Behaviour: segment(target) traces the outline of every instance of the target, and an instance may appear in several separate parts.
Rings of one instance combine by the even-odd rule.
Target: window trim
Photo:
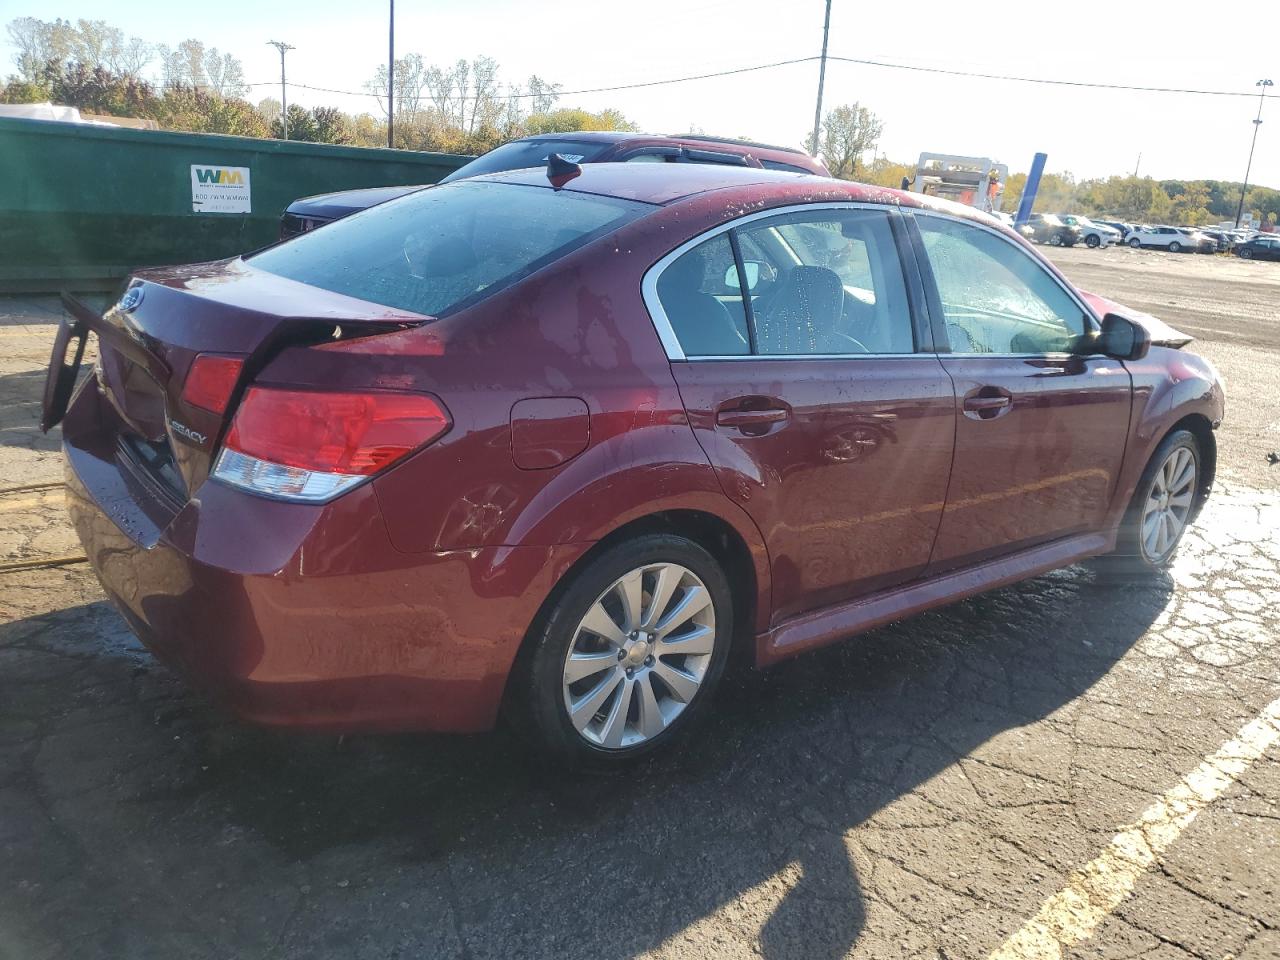
[[[759,211],[714,226],[687,240],[669,252],[648,268],[641,281],[641,295],[668,359],[673,362],[809,360],[866,360],[915,359],[935,353],[936,335],[930,327],[928,314],[921,309],[927,298],[922,277],[916,267],[913,250],[900,233],[901,213],[897,207],[867,201],[828,202],[791,204]],[[667,267],[687,251],[719,235],[761,220],[798,213],[842,210],[873,210],[885,214],[894,238],[894,250],[902,276],[915,346],[914,352],[901,354],[763,354],[686,356],[657,294],[658,280]],[[744,278],[736,236],[731,232],[730,240],[739,269],[740,285]],[[748,313],[748,328],[754,329]],[[743,296],[744,306],[749,300]]]
[[[1065,293],[1078,306],[1091,329],[1085,332],[1099,333],[1101,329],[1100,319],[1079,293],[1046,268],[1037,256],[1025,249],[1020,242],[1000,230],[978,221],[933,210],[914,208],[905,212],[911,225],[917,263],[925,289],[936,352],[943,356],[959,358],[993,358],[1012,359],[1035,358],[1065,358],[1082,355],[1066,351],[1023,353],[1005,352],[953,352],[947,331],[940,293],[916,217],[922,216],[955,222],[996,236],[1026,258]]]

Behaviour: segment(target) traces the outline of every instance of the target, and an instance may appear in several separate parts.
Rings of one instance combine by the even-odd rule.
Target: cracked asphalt
[[[870,633],[763,673],[730,674],[708,723],[678,751],[613,778],[551,773],[511,737],[333,737],[263,731],[227,719],[150,658],[107,604],[85,564],[0,573],[0,958],[633,958],[988,958],[1153,803],[1280,697],[1280,484],[1261,456],[1280,428],[1264,411],[1276,395],[1280,268],[1238,291],[1243,310],[1268,297],[1244,344],[1210,339],[1196,347],[1215,357],[1229,381],[1219,486],[1168,576],[1140,585],[1107,583],[1088,566],[1073,567]],[[1088,938],[1044,957],[1245,960],[1280,957],[1280,749],[1274,742],[1185,827]],[[0,301],[0,489],[60,478],[58,444],[33,429],[54,301]],[[57,489],[0,494],[0,563],[76,552]],[[1068,251],[1057,255],[1067,273],[1103,295],[1163,283],[1182,266],[1123,251]],[[1186,257],[1186,268],[1227,296],[1236,287],[1210,274],[1227,260]],[[1270,400],[1240,393],[1238,384],[1270,379]],[[1141,305],[1180,325],[1157,290]]]

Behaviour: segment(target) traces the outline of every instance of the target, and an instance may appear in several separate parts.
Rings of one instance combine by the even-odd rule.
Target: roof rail
[[[763,148],[801,155],[808,155],[803,149],[769,144],[745,139],[713,136],[701,134],[672,134],[671,137],[689,140],[717,142],[742,146]]]

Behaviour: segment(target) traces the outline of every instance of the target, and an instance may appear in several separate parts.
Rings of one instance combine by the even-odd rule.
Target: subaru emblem
[[[123,295],[119,303],[118,307],[121,311],[128,312],[132,312],[141,302],[143,298],[143,288],[140,286],[135,286],[128,289]]]

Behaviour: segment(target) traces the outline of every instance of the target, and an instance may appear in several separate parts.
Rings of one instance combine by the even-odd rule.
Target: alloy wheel
[[[641,745],[664,732],[694,700],[704,683],[716,644],[715,606],[707,586],[688,568],[672,563],[655,563],[636,568],[619,578],[597,598],[578,625],[568,650],[562,672],[563,701],[570,723],[589,744],[609,750],[623,750]]]
[[[1155,474],[1143,506],[1140,532],[1143,551],[1149,561],[1160,563],[1169,555],[1186,527],[1193,506],[1196,488],[1197,466],[1194,454],[1185,446],[1179,446],[1172,451]]]

